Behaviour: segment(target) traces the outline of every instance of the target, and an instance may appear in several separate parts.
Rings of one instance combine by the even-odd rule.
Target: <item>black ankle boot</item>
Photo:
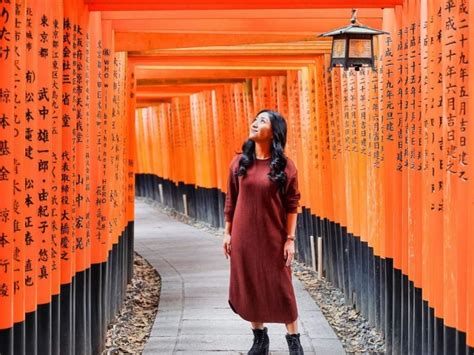
[[[295,334],[291,334],[287,333],[285,336],[289,347],[289,354],[292,355],[303,355],[304,353],[303,349],[300,342],[300,333]]]
[[[269,353],[269,338],[267,333],[268,331],[267,327],[262,328],[264,329],[252,329],[254,335],[253,344],[251,348],[248,353],[248,355],[268,355]]]

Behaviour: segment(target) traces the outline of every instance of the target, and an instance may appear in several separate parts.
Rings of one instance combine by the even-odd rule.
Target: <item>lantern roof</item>
[[[364,35],[372,35],[389,34],[388,32],[371,28],[363,25],[358,22],[356,18],[356,14],[357,10],[353,9],[352,14],[351,23],[347,26],[323,33],[318,36],[323,37],[328,37],[341,35],[345,34]]]

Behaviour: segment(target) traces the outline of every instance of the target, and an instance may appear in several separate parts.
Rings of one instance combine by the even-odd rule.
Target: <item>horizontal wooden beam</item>
[[[223,84],[212,83],[214,84],[204,84],[198,85],[194,84],[190,85],[167,85],[157,86],[153,85],[141,86],[137,86],[137,95],[144,97],[148,95],[160,94],[165,93],[192,93],[224,86]]]
[[[112,20],[112,26],[116,32],[183,32],[206,33],[204,32],[219,33],[254,34],[262,33],[269,34],[273,33],[288,34],[292,33],[301,34],[318,34],[349,25],[350,13],[345,18],[327,18],[323,19],[305,18],[297,18],[299,19],[288,18],[230,19],[164,19],[154,20],[134,19]],[[382,18],[366,18],[362,23],[370,27],[377,28],[382,27]]]
[[[169,86],[186,85],[190,86],[195,85],[203,85],[207,84],[212,85],[227,84],[243,82],[245,81],[245,78],[226,78],[222,79],[210,78],[183,78],[175,79],[171,78],[167,79],[137,79],[137,87],[148,86]]]
[[[136,32],[115,32],[115,47],[117,51],[139,52],[157,50],[179,48],[190,48],[216,46],[229,46],[259,44],[270,43],[282,43],[302,41],[313,41],[317,38],[314,33],[306,34],[228,34],[206,33],[158,33]],[[331,43],[327,41],[321,40],[321,43]]]
[[[229,78],[238,79],[243,79],[253,77],[286,75],[286,70],[263,69],[249,70],[217,70],[213,69],[201,70],[188,70],[184,69],[174,70],[144,70],[137,68],[135,74],[136,79],[169,79],[200,78],[204,79],[208,78],[219,79]]]
[[[271,68],[288,70],[293,69],[299,69],[306,65],[314,63],[317,57],[313,55],[311,56],[301,56],[297,57],[285,56],[270,57],[266,56],[247,56],[225,57],[181,57],[177,56],[169,57],[155,57],[151,56],[129,57],[129,63],[140,69],[165,69],[165,70],[182,68],[187,69],[230,69],[234,70],[239,69],[256,69],[263,68],[267,69]]]
[[[219,56],[252,55],[259,56],[266,55],[270,57],[276,55],[285,55],[298,57],[302,55],[311,55],[315,56],[330,53],[330,49],[324,49],[316,48],[311,50],[307,49],[288,49],[288,48],[279,50],[277,49],[261,49],[247,50],[236,48],[231,48],[230,46],[217,49],[210,49],[206,47],[200,48],[187,49],[182,51],[174,50],[161,50],[156,55],[167,56],[174,56],[177,54],[184,56],[207,56],[205,57]],[[141,54],[140,52],[136,53],[133,54]]]
[[[136,65],[137,70],[212,70],[217,70],[221,71],[232,70],[253,70],[257,69],[266,70],[280,69],[289,70],[300,70],[304,64],[300,63],[268,63],[256,62],[254,63],[245,62],[241,63],[231,63],[227,64],[221,63],[182,63],[178,64],[174,63],[162,63],[146,65]]]
[[[184,96],[188,96],[194,93],[199,91],[188,92],[184,91],[172,91],[172,90],[168,92],[145,93],[139,92],[136,93],[136,98],[145,100],[149,99],[164,98],[171,97]]]
[[[89,10],[106,11],[113,11],[120,10],[124,11],[131,10],[206,10],[225,9],[229,10],[234,9],[294,9],[327,8],[388,8],[403,4],[403,0],[317,0],[313,1],[305,0],[242,0],[222,1],[200,0],[183,0],[179,1],[165,0],[160,1],[152,0],[140,0],[136,1],[124,0],[85,0],[85,3],[89,5]]]
[[[150,106],[155,106],[162,103],[171,103],[172,99],[171,97],[166,97],[164,98],[157,98],[153,99],[145,98],[137,98],[136,101],[136,107],[138,108],[142,108]]]
[[[339,8],[309,9],[271,9],[249,10],[240,10],[236,9],[228,10],[190,10],[168,11],[106,11],[102,12],[101,16],[103,20],[153,20],[172,19],[176,20],[201,19],[219,19],[223,20],[232,19],[246,20],[253,19],[294,19],[292,20],[307,19],[321,20],[328,19],[344,19],[347,21],[351,18],[352,8]],[[358,10],[357,15],[358,19],[362,24],[366,19],[375,18],[381,19],[383,16],[383,10],[374,8],[363,8]]]
[[[312,63],[317,58],[313,55],[302,55],[298,56],[280,55],[271,56],[263,55],[248,55],[226,56],[165,56],[143,55],[139,55],[135,56],[129,56],[128,59],[130,64],[139,65],[150,65],[164,63],[162,64],[171,63],[177,64],[186,63],[193,63],[197,65],[201,63],[206,64],[212,63],[217,64],[223,64],[227,65],[233,63]]]
[[[134,56],[141,56],[145,55],[154,56],[237,56],[245,55],[264,56],[270,57],[277,55],[294,56],[309,55],[313,55],[329,53],[331,49],[331,41],[327,39],[321,40],[312,40],[292,42],[239,44],[231,45],[209,45],[205,42],[205,38],[201,38],[201,46],[197,46],[185,48],[169,48],[129,51],[129,55]],[[150,47],[157,43],[157,46],[163,45],[157,36],[150,44]],[[138,39],[137,37],[134,41],[133,36],[129,39],[130,44],[129,49]],[[116,48],[117,51],[128,49],[121,46]],[[190,46],[194,39],[190,35]]]

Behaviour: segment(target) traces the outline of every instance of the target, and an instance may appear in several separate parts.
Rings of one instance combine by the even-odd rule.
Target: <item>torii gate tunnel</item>
[[[134,195],[151,197],[184,212],[184,193],[190,216],[222,228],[229,162],[248,135],[248,126],[260,108],[279,110],[289,123],[286,152],[297,164],[302,198],[298,212],[297,255],[300,262],[313,263],[310,236],[323,238],[324,277],[344,291],[345,298],[385,334],[388,354],[474,354],[474,93],[474,20],[474,0],[373,0],[363,1],[245,0],[218,2],[199,0],[176,1],[78,0],[0,0],[0,354],[99,354],[104,347],[107,326],[121,308],[133,266]],[[391,33],[375,39],[376,70],[345,71],[338,68],[328,71],[331,42],[316,35],[348,24],[351,7],[358,7],[360,23]]]

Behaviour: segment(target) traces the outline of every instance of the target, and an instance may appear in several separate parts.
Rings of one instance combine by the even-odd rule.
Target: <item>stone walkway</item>
[[[161,297],[157,316],[149,339],[145,347],[144,354],[242,354],[246,354],[252,345],[253,337],[250,323],[241,318],[231,310],[227,302],[229,277],[229,260],[223,255],[220,237],[175,220],[148,204],[142,199],[137,199],[135,221],[135,250],[149,261],[161,275],[162,281]],[[299,313],[299,328],[301,342],[306,354],[331,355],[345,354],[340,342],[315,303],[300,281],[293,277]],[[288,348],[285,337],[286,329],[284,324],[268,323],[271,354],[288,354]]]

